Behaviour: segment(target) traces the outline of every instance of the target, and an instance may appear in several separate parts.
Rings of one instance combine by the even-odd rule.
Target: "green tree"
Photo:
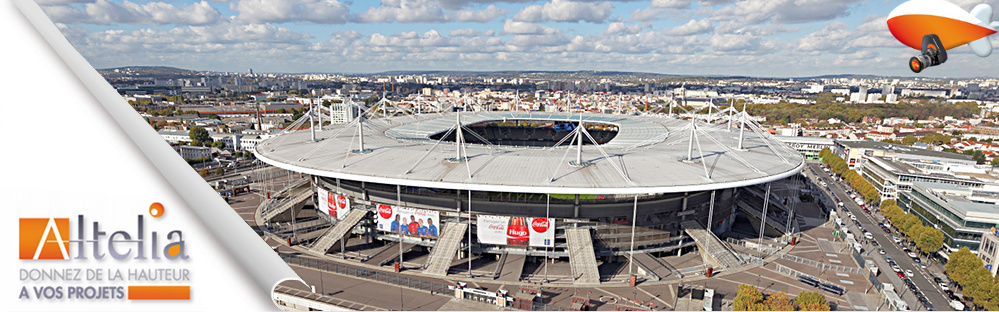
[[[215,174],[218,175],[223,175],[225,173],[225,169],[221,167],[219,167],[215,170]]]
[[[212,141],[210,133],[204,128],[199,126],[194,126],[189,131],[189,136],[192,140],[192,145],[201,145],[210,144]],[[200,144],[194,144],[193,141],[198,141]]]
[[[737,293],[733,300],[733,311],[761,311],[760,307],[766,307],[763,303],[764,299],[762,293],[758,290],[756,286],[743,284],[738,285]]]
[[[990,161],[991,166],[995,167],[999,167],[999,157],[995,157]]]
[[[911,135],[908,135],[902,139],[902,144],[908,145],[912,145],[917,142],[917,138],[915,136]]]
[[[221,120],[221,117],[214,113],[209,113],[207,116],[207,118],[212,119]]]
[[[938,250],[943,246],[944,236],[941,230],[933,227],[926,226],[921,232],[919,236],[916,239],[916,244],[918,248],[922,251],[926,253],[932,253]]]
[[[198,172],[200,176],[205,177],[209,175],[209,170],[206,168],[202,168],[204,169],[199,170],[199,172]]]
[[[225,142],[224,142],[220,140],[212,143],[212,147],[214,147],[220,149],[224,149],[226,146]]]
[[[978,165],[979,164],[984,164],[986,161],[986,157],[983,151],[977,150],[975,150],[972,154],[972,159],[976,161]]]
[[[803,291],[796,297],[794,301],[799,310],[804,311],[830,311],[830,306],[824,295],[813,291]]]

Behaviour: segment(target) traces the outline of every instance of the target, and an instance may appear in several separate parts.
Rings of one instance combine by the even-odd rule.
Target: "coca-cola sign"
[[[347,204],[347,200],[345,196],[339,195],[337,195],[336,198],[336,202],[337,206],[339,209],[343,209],[345,208]]]
[[[391,206],[390,205],[380,204],[377,209],[379,216],[383,219],[389,219],[391,218],[393,214],[393,210]]]
[[[549,222],[547,218],[533,218],[531,222],[531,227],[535,232],[542,233],[547,232],[549,228]]]

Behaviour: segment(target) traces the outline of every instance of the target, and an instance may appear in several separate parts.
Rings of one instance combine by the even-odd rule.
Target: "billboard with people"
[[[554,246],[554,219],[548,218],[515,217],[505,216],[478,215],[477,220],[477,235],[480,243],[485,244],[515,246],[550,247]]]
[[[387,232],[398,233],[404,235],[431,238],[437,238],[439,235],[439,212],[437,211],[395,206],[384,204],[379,204],[377,209],[376,222],[378,230]]]
[[[317,202],[317,208],[321,213],[326,214],[336,219],[343,219],[349,213],[350,207],[349,198],[343,195],[337,194],[328,190],[318,187],[317,192],[318,197]]]

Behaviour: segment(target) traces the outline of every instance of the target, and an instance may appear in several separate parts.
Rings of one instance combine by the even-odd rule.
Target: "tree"
[[[221,167],[219,167],[215,170],[215,174],[218,175],[223,175],[225,173],[225,169]]]
[[[917,142],[917,138],[915,136],[911,135],[908,135],[902,139],[902,144],[908,145],[912,145]]]
[[[996,157],[992,159],[990,163],[992,167],[999,167],[999,157]]]
[[[978,165],[979,164],[984,164],[986,161],[986,157],[983,151],[977,150],[975,150],[972,154],[972,159],[976,161]]]
[[[221,117],[214,113],[209,113],[206,118],[213,119],[221,120]]]
[[[209,132],[202,127],[196,126],[191,128],[189,132],[189,136],[192,140],[192,144],[193,146],[193,141],[197,141],[201,144],[196,144],[201,145],[210,144],[212,140]]]
[[[763,296],[756,286],[743,284],[738,285],[737,293],[734,299],[733,308],[734,311],[761,311],[760,307],[766,307],[763,303]]]
[[[817,292],[809,291],[803,291],[796,297],[794,301],[799,310],[804,311],[830,311],[830,307],[824,295]]]
[[[765,303],[767,307],[770,311],[795,311],[795,308],[790,296],[783,292],[778,292],[778,293],[771,295],[766,299]]]
[[[198,172],[200,176],[205,177],[209,175],[209,170],[206,168],[202,168],[204,169],[199,170],[199,172]]]
[[[214,147],[220,149],[224,149],[226,146],[225,142],[224,142],[220,140],[212,143],[212,147]]]
[[[941,230],[932,227],[926,226],[922,231],[916,239],[916,246],[924,252],[929,253],[935,252],[943,246],[944,236]]]

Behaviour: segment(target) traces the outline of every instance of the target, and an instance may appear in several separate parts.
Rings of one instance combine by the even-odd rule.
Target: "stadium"
[[[353,241],[379,247],[364,259],[386,254],[374,264],[388,264],[400,256],[395,250],[424,249],[420,261],[423,274],[444,276],[455,272],[465,258],[491,256],[504,261],[569,263],[572,284],[597,284],[608,279],[597,270],[598,262],[637,262],[647,271],[656,271],[654,255],[700,252],[706,266],[720,271],[746,263],[715,235],[732,228],[740,195],[770,182],[794,176],[805,166],[801,154],[778,141],[742,113],[730,108],[712,114],[659,116],[582,113],[515,112],[456,112],[383,116],[363,115],[347,123],[287,132],[257,144],[255,154],[262,162],[309,177],[280,191],[256,213],[267,223],[289,222],[301,211],[315,210],[317,218],[302,226],[312,230],[287,242],[307,246],[311,253],[321,255],[343,251]],[[291,129],[306,122],[304,116]]]

